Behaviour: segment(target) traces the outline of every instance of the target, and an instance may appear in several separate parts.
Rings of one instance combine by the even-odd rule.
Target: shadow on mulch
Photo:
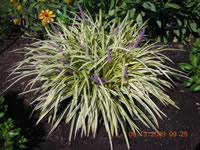
[[[29,150],[35,150],[35,148],[40,147],[42,146],[40,144],[44,142],[45,141],[44,137],[46,134],[45,130],[44,129],[41,124],[36,125],[37,120],[35,116],[30,117],[31,114],[33,109],[31,106],[25,106],[23,102],[24,102],[23,99],[19,98],[18,93],[19,93],[18,91],[16,92],[10,91],[4,95],[5,99],[5,103],[8,105],[7,116],[12,118],[13,119],[14,119],[15,126],[22,129],[22,135],[24,135],[29,141],[26,145],[28,149]]]
[[[200,143],[199,143],[196,148],[195,150],[200,150]]]

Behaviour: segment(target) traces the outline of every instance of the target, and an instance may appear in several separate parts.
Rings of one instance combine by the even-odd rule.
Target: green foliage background
[[[103,14],[103,19],[111,19],[116,16],[119,19],[123,19],[127,13],[127,11],[130,11],[129,18],[134,20],[140,25],[141,25],[148,20],[148,28],[150,36],[166,43],[173,35],[178,39],[188,41],[191,35],[195,35],[196,36],[199,31],[199,26],[198,22],[200,18],[200,5],[199,0],[184,0],[180,1],[172,0],[155,0],[151,1],[147,0],[77,0],[84,9],[85,11],[87,8],[94,18],[99,13],[99,9],[101,9]],[[15,17],[21,19],[21,29],[25,30],[29,35],[36,36],[42,36],[44,29],[41,24],[41,22],[38,18],[40,11],[47,8],[54,11],[55,15],[58,9],[62,12],[64,17],[71,17],[69,11],[76,12],[78,11],[75,0],[72,1],[72,3],[68,4],[63,0],[47,0],[44,2],[40,2],[33,0],[22,0],[18,2],[24,7],[21,12],[16,11],[16,7],[12,6],[9,7],[10,12],[9,17]]]
[[[9,106],[5,105],[5,99],[2,97],[0,97],[0,149],[3,150],[21,150],[26,148],[25,144],[28,140],[22,135],[21,134],[21,128],[16,128],[14,124],[14,120],[12,118],[8,118],[6,114],[6,112],[8,107]]]
[[[190,52],[189,59],[190,63],[180,63],[179,65],[182,70],[188,74],[186,75],[190,78],[184,81],[184,86],[186,87],[190,87],[191,91],[195,92],[199,92],[200,90],[200,38],[198,38],[192,45],[192,50]]]
[[[8,38],[8,33],[12,33],[15,29],[15,25],[14,27],[11,17],[7,14],[10,14],[11,10],[9,9],[11,6],[10,2],[7,0],[1,0],[0,3],[0,42],[2,39],[2,41],[7,38]]]

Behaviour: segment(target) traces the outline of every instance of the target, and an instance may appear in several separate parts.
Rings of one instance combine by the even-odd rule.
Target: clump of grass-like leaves
[[[175,104],[165,92],[165,88],[172,88],[170,75],[179,75],[178,71],[165,65],[165,62],[172,61],[161,53],[164,49],[156,44],[141,43],[145,30],[145,26],[139,26],[126,18],[122,21],[111,20],[103,23],[101,13],[94,21],[90,15],[86,15],[81,11],[81,17],[75,14],[71,24],[67,26],[61,22],[55,23],[60,28],[59,33],[54,27],[53,23],[50,23],[54,31],[46,30],[50,39],[44,40],[40,40],[25,49],[25,60],[19,62],[12,72],[16,76],[11,80],[16,80],[13,84],[26,77],[31,76],[33,77],[28,84],[24,93],[33,92],[40,93],[39,97],[32,102],[36,103],[35,110],[40,110],[40,117],[38,122],[46,116],[48,116],[49,120],[52,124],[52,132],[64,118],[66,123],[72,122],[69,137],[70,142],[73,130],[76,137],[77,131],[81,131],[81,135],[89,135],[90,131],[95,138],[99,123],[103,123],[108,134],[110,145],[113,149],[111,139],[114,134],[118,135],[119,129],[122,131],[128,147],[130,148],[125,127],[126,122],[133,131],[140,131],[134,119],[141,121],[145,126],[150,127],[156,130],[158,126],[157,117],[161,118],[165,115],[155,103],[156,99],[152,99],[152,95],[164,105],[170,104],[177,107]],[[166,81],[163,76],[167,79]]]

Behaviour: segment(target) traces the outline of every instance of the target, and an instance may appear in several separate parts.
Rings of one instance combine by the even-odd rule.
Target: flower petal
[[[51,15],[48,16],[50,17],[55,17],[55,14]]]
[[[53,11],[49,11],[48,15],[49,13],[49,15],[53,14]]]
[[[40,19],[44,19],[44,16],[40,15],[39,18]]]
[[[49,9],[46,9],[45,12],[46,13],[48,14],[49,13]]]

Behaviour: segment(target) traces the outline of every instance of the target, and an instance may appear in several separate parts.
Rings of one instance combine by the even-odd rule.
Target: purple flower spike
[[[139,44],[141,41],[143,37],[145,32],[145,28],[143,28],[142,31],[140,31],[139,37],[135,42],[133,46],[133,48],[136,48]]]
[[[79,46],[86,52],[86,48],[79,42],[78,41]]]
[[[52,29],[56,34],[59,38],[60,36],[60,35],[53,24],[51,20],[49,18],[49,22]]]
[[[99,84],[99,82],[98,77],[94,74],[93,73],[92,77],[91,77],[95,84]]]
[[[91,77],[95,84],[100,84],[99,79],[94,73],[92,76],[93,77]],[[105,79],[103,78],[100,78],[101,82],[104,83],[108,80]]]
[[[79,3],[78,4],[78,0],[76,3],[78,7],[82,17],[86,22],[88,25],[88,21]]]
[[[125,66],[124,69],[124,75],[123,76],[125,77],[127,73],[128,69],[128,66]]]
[[[107,48],[107,53],[108,57],[107,55],[108,60],[109,64],[111,60],[111,55],[110,50],[111,49]]]
[[[128,46],[127,48],[130,48],[132,46],[133,42],[134,41],[131,41]]]
[[[118,25],[115,30],[115,34],[114,32],[115,36],[117,36],[119,29]]]

